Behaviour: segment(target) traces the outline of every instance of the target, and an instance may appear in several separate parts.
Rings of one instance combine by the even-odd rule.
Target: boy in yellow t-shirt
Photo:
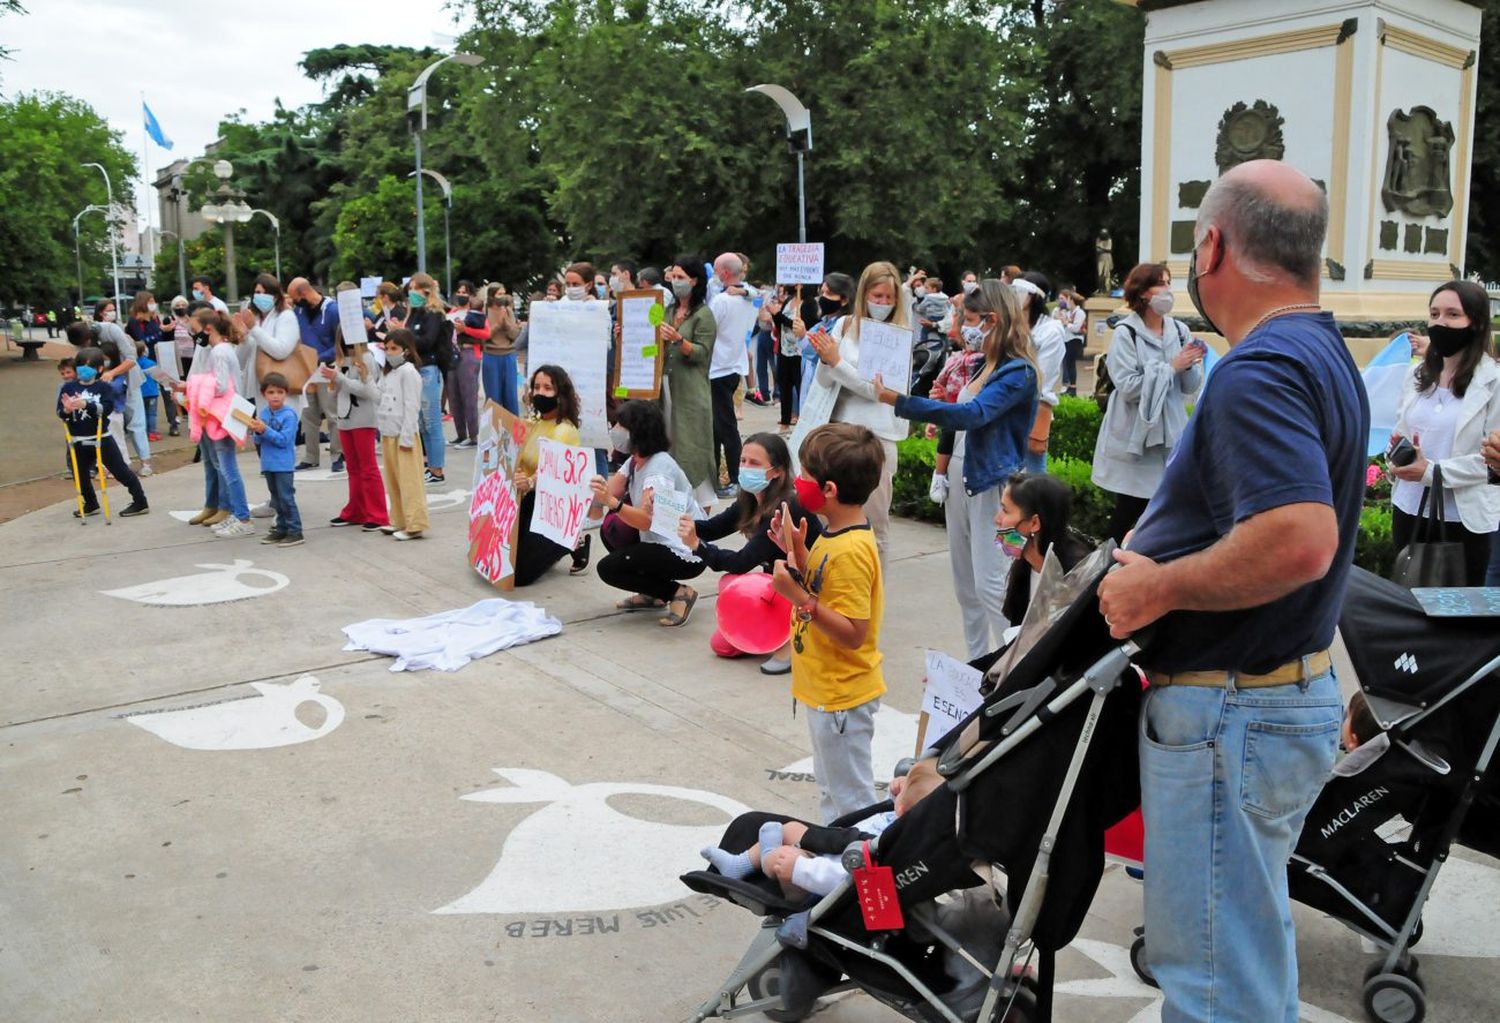
[[[794,486],[802,507],[826,520],[825,530],[809,550],[806,546],[806,523],[797,528],[785,503],[774,536],[788,556],[774,565],[774,588],[793,604],[792,641],[792,696],[806,708],[824,823],[876,802],[871,752],[875,713],[885,689],[877,640],[884,609],[879,553],[863,506],[880,481],[884,458],[883,444],[869,429],[851,424],[830,424],[810,432],[799,452],[800,472]]]

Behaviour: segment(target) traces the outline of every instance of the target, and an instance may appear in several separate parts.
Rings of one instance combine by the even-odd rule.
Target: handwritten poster
[[[378,276],[360,278],[360,284],[359,293],[364,298],[372,299],[376,297],[378,288],[383,279]]]
[[[649,289],[622,293],[619,298],[619,314],[620,334],[613,380],[614,394],[620,398],[657,398],[660,393],[662,366],[662,350],[658,329],[664,318],[664,309],[660,291]]]
[[[360,292],[352,288],[337,292],[337,302],[340,326],[343,336],[343,342],[346,346],[354,344],[367,344],[368,340]]]
[[[539,441],[538,466],[534,482],[535,500],[531,523],[531,531],[571,550],[583,525],[592,497],[589,483],[594,471],[594,456],[591,450],[544,438]]]
[[[820,285],[824,277],[825,248],[823,243],[778,243],[776,251],[776,282],[782,284],[805,284]]]
[[[476,481],[469,507],[470,518],[468,559],[471,566],[492,585],[508,590],[513,588],[514,556],[519,520],[519,508],[513,479],[517,458],[529,432],[527,424],[496,403],[486,402],[481,417],[481,437],[476,459]]]
[[[911,373],[913,335],[910,328],[863,318],[859,325],[859,351],[857,368],[861,379],[873,380],[878,374],[886,387],[903,392],[908,389]]]
[[[568,371],[581,402],[580,434],[583,446],[593,448],[608,447],[608,425],[606,415],[608,376],[608,351],[611,328],[608,303],[598,301],[561,301],[533,304],[529,321],[527,365],[530,371],[547,364],[557,365]]]
[[[926,655],[927,680],[922,701],[918,743],[919,748],[928,741],[935,742],[959,724],[984,701],[979,689],[984,675],[969,665],[941,652],[929,650]]]

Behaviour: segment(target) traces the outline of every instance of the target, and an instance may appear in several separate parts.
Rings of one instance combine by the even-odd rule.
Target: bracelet
[[[797,605],[795,609],[796,615],[798,620],[803,623],[811,623],[815,617],[818,604],[818,598],[816,594],[812,594],[806,604]]]

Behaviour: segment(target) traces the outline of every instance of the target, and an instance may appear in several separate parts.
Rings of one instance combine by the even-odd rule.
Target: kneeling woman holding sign
[[[665,423],[660,407],[651,401],[633,400],[620,405],[611,435],[613,449],[630,453],[623,467],[609,479],[596,475],[591,483],[596,504],[610,511],[601,529],[601,539],[610,552],[597,566],[600,580],[634,594],[615,605],[623,611],[667,610],[658,623],[664,626],[684,625],[699,594],[681,581],[698,577],[707,566],[677,536],[680,516],[701,517],[701,511],[692,497],[692,484],[669,453]]]
[[[567,548],[531,529],[536,502],[535,479],[538,467],[541,441],[547,439],[572,446],[580,444],[580,401],[570,377],[563,368],[553,365],[542,365],[532,372],[526,391],[534,417],[516,464],[514,483],[519,500],[519,526],[514,558],[514,586],[526,586],[537,580],[554,564],[570,553]],[[572,574],[579,574],[587,568],[592,536],[584,534],[573,551]]]

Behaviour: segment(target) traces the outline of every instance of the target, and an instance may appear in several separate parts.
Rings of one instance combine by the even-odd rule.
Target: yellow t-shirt
[[[862,525],[820,535],[809,551],[806,577],[808,590],[818,595],[820,607],[833,610],[853,620],[868,620],[870,624],[863,645],[853,650],[838,644],[814,624],[798,621],[793,611],[792,693],[795,699],[812,708],[827,711],[845,710],[874,700],[886,692],[878,643],[883,611],[883,590],[878,550],[870,526]]]
[[[526,441],[517,459],[516,474],[530,476],[535,474],[539,459],[539,441],[544,438],[574,446],[579,446],[580,436],[578,428],[570,422],[563,420],[544,420],[538,419],[531,423]]]

